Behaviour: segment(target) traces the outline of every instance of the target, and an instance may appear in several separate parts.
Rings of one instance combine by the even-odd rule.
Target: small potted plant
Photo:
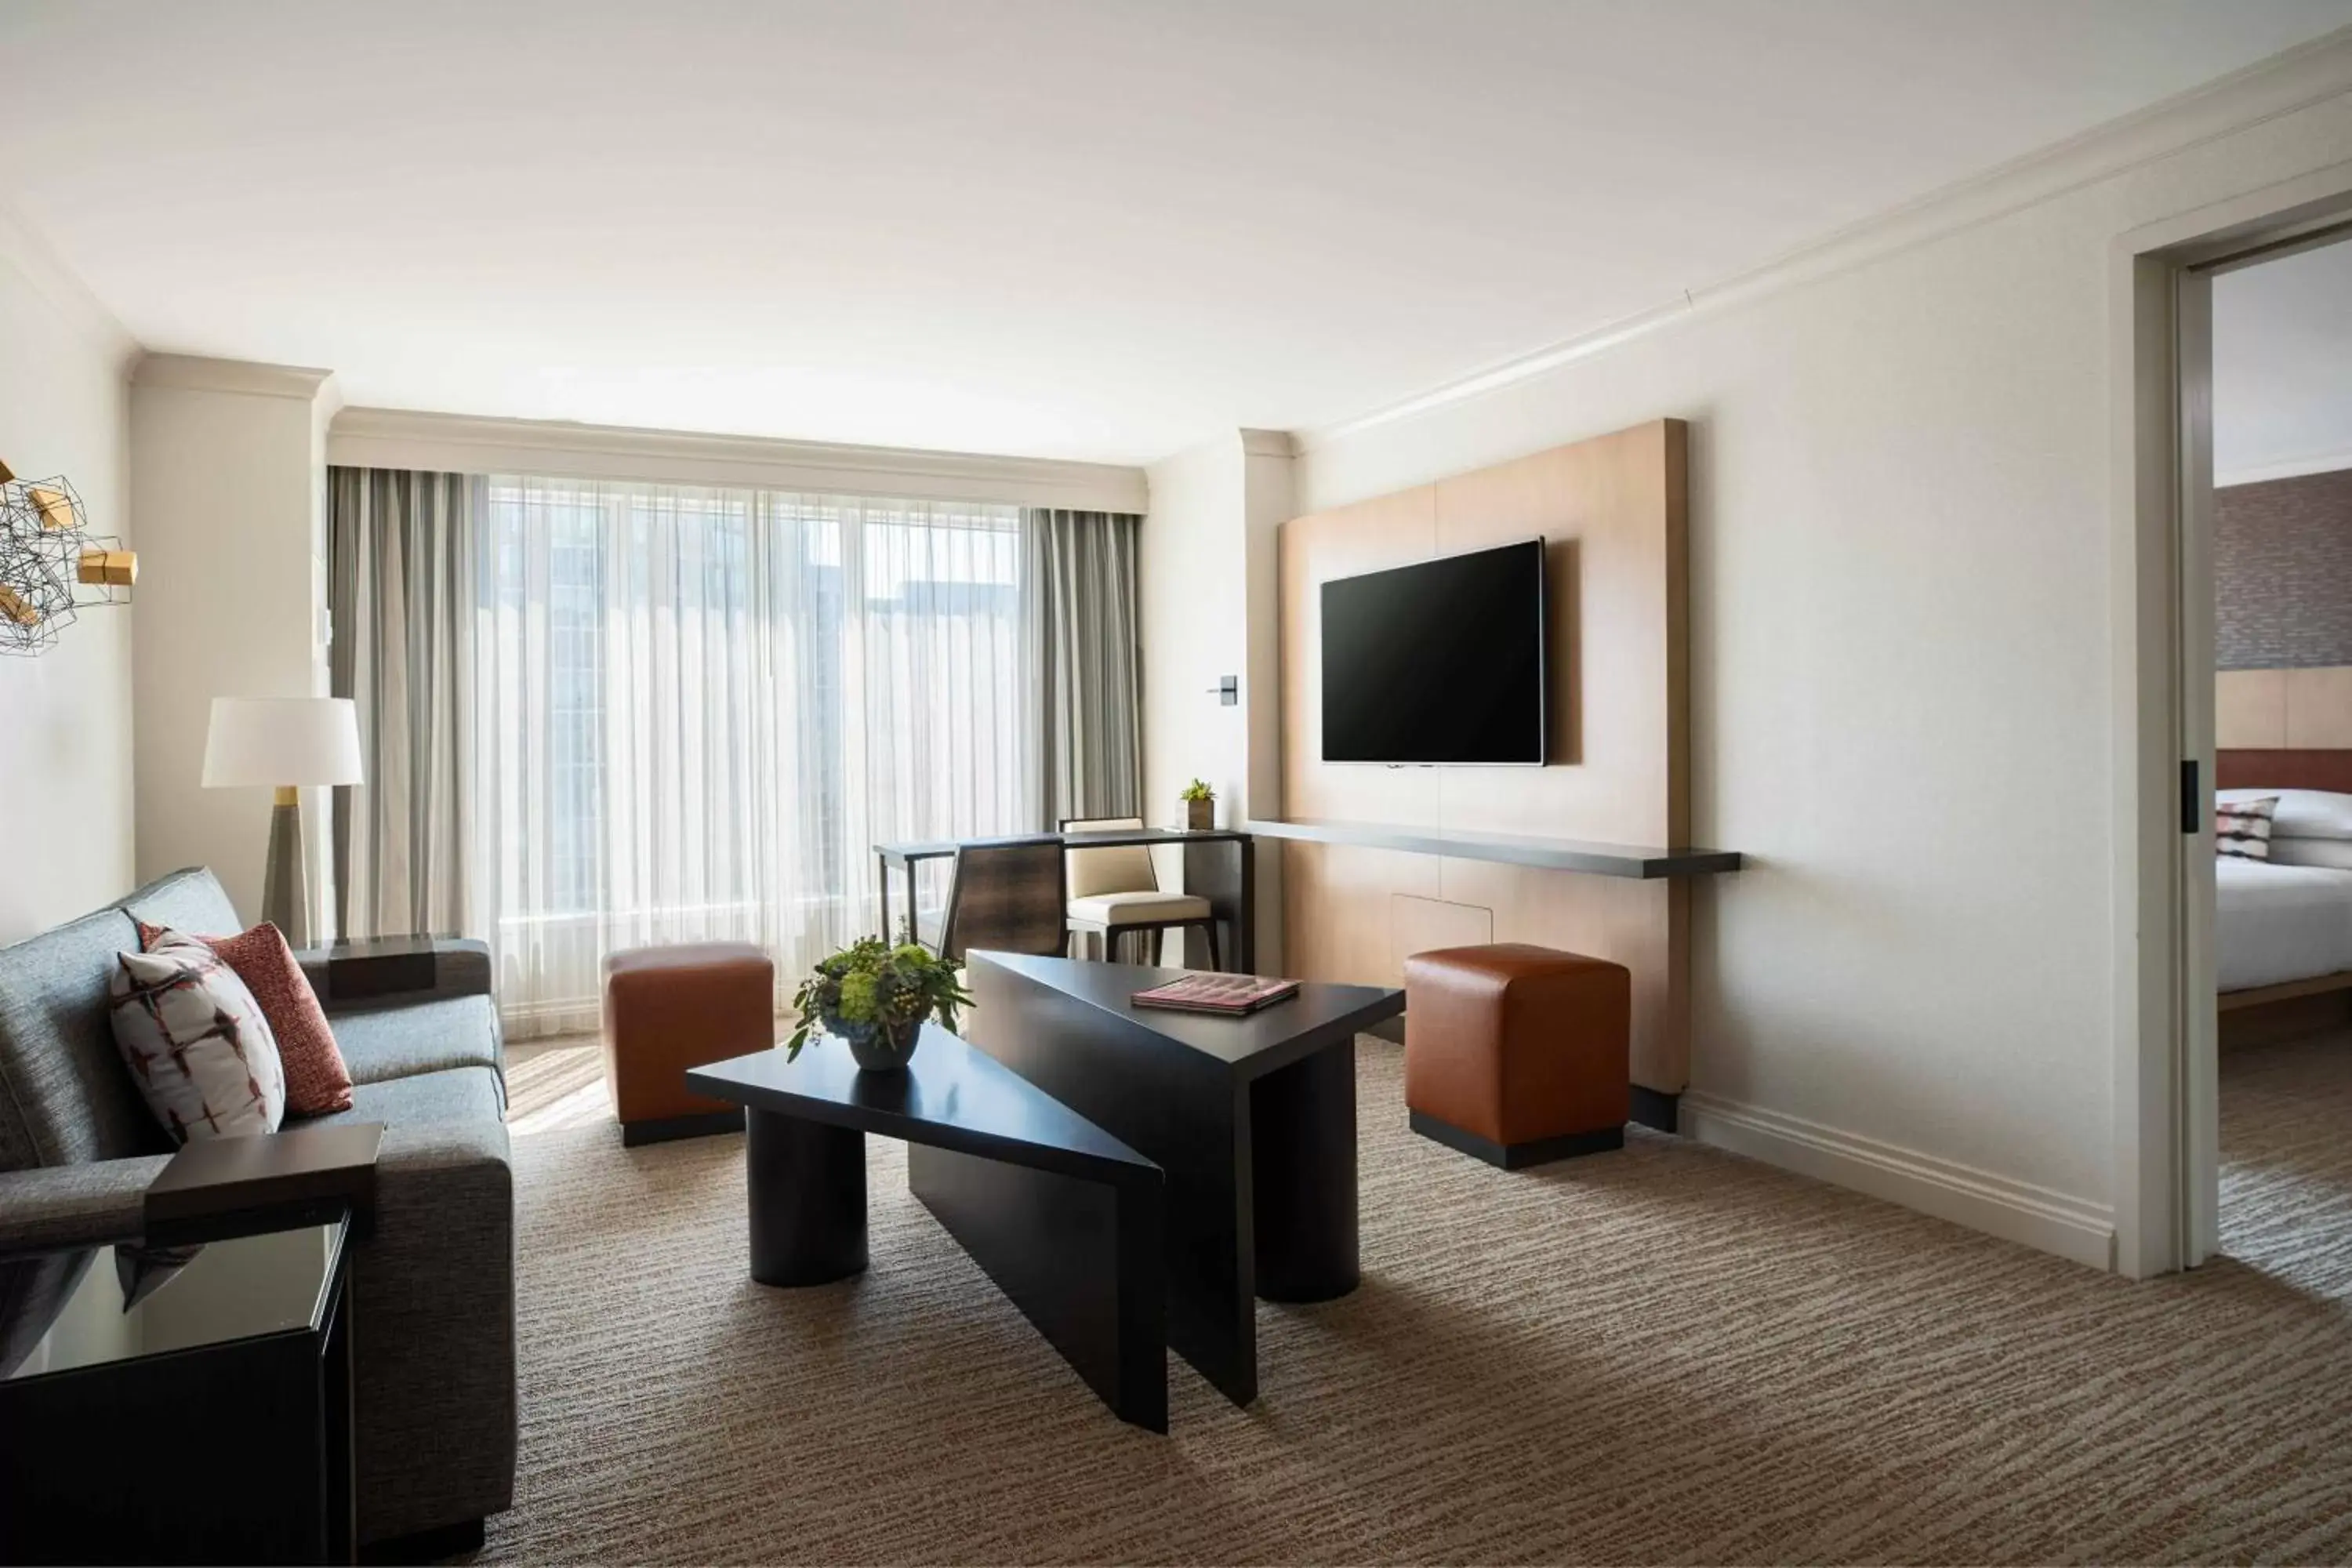
[[[793,1061],[816,1028],[845,1040],[860,1069],[877,1073],[904,1069],[915,1050],[925,1022],[935,1016],[950,1031],[958,1026],[958,1010],[972,1000],[961,985],[955,966],[910,939],[894,946],[879,937],[864,938],[820,961],[801,985],[793,1001],[801,1021],[787,1043],[787,1058]]]
[[[1213,827],[1214,797],[1212,787],[1197,777],[1181,790],[1180,796],[1185,806],[1187,829],[1194,830],[1208,830]]]

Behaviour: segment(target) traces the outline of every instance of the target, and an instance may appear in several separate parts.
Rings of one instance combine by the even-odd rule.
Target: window
[[[1017,509],[497,476],[478,537],[476,668],[477,864],[493,870],[490,917],[503,1008],[525,1031],[593,1027],[604,952],[652,941],[746,940],[771,947],[785,986],[818,954],[872,930],[878,917],[874,842],[1022,831],[1038,816],[1027,756],[1035,736],[1022,632],[1023,539]]]

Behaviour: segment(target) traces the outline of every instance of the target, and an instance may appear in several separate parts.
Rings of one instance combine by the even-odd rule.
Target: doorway
[[[2326,231],[2203,269],[2207,436],[2210,488],[2192,502],[2210,559],[2183,579],[2205,581],[2213,648],[2213,951],[2217,985],[2213,1227],[2191,1262],[2214,1252],[2305,1289],[2352,1289],[2352,235]]]
[[[2120,237],[2114,250],[2115,440],[2116,753],[2114,770],[2115,1066],[2113,1109],[2115,1268],[2140,1279],[2204,1263],[2220,1245],[2221,1135],[2216,852],[2212,816],[2216,749],[2212,308],[2217,278],[2339,241],[2352,232],[2352,164],[2347,163],[2151,225]]]

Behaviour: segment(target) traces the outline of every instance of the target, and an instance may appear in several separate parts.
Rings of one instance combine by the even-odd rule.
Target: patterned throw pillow
[[[314,1116],[352,1108],[352,1080],[314,990],[278,928],[266,921],[237,935],[193,937],[219,955],[253,993],[276,1042],[286,1081],[286,1113],[290,1116]],[[142,950],[153,951],[160,938],[174,934],[164,928],[139,921]]]
[[[2269,860],[2274,812],[2279,803],[2277,796],[2216,804],[2215,810],[2215,842],[2218,855],[2258,860]]]
[[[252,993],[224,960],[202,942],[165,931],[149,952],[121,952],[110,986],[113,1032],[119,1047],[150,1108],[176,1141],[274,1132],[283,1121],[285,1083],[275,1040]]]

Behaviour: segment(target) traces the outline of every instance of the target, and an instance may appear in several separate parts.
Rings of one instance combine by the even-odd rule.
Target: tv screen
[[[1428,764],[1541,764],[1546,759],[1547,674],[1544,541],[1533,540],[1322,584],[1323,756],[1326,761]]]

